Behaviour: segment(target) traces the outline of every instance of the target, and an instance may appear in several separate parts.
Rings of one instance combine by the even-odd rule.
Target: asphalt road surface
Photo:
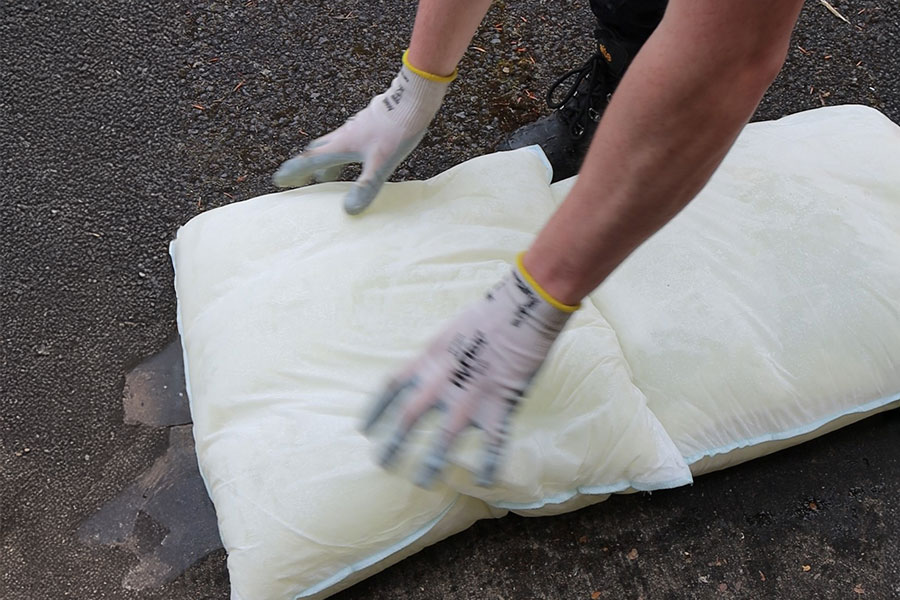
[[[388,84],[399,63],[413,20],[415,3],[396,0],[169,2],[6,0],[0,8],[0,302],[0,598],[14,600],[77,599],[227,599],[229,590],[223,550],[211,551],[169,583],[155,588],[134,585],[135,547],[85,545],[77,534],[80,525],[129,486],[167,451],[170,428],[125,422],[122,398],[125,375],[137,362],[163,349],[175,335],[175,301],[167,245],[178,226],[202,211],[271,191],[272,171],[312,138],[337,126]],[[343,593],[338,598],[648,598],[890,598],[900,596],[900,411],[892,411],[792,450],[699,479],[691,488],[620,497],[563,517],[482,522]],[[495,4],[460,68],[459,78],[423,144],[398,171],[397,178],[425,178],[493,148],[505,133],[541,114],[543,91],[556,74],[581,64],[590,52],[592,19],[584,1],[509,0]],[[873,106],[900,123],[900,4],[894,0],[834,2],[849,24],[811,0],[802,13],[784,70],[765,98],[755,118],[767,119],[828,104],[857,103]],[[167,533],[150,526],[133,544],[158,543]]]

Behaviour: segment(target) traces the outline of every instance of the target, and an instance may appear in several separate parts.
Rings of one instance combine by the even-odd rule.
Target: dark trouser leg
[[[590,6],[598,21],[600,28],[609,30],[621,42],[629,56],[633,57],[657,26],[662,18],[667,4],[667,0],[590,0]]]
[[[548,104],[553,113],[518,129],[498,146],[498,150],[509,150],[535,144],[540,145],[553,167],[554,181],[572,176],[577,173],[608,101],[630,62],[661,20],[666,7],[666,0],[590,0],[591,8],[599,22],[596,30],[597,50],[584,64],[563,74],[548,88]]]

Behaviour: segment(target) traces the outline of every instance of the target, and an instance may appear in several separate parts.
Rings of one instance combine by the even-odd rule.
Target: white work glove
[[[579,307],[563,305],[547,294],[525,270],[520,255],[515,268],[482,299],[466,309],[437,336],[423,354],[392,379],[374,403],[363,423],[363,432],[371,436],[377,422],[390,415],[388,435],[379,437],[378,461],[386,468],[393,464],[413,427],[429,410],[437,409],[442,412],[440,430],[428,433],[434,437],[426,443],[428,450],[423,463],[413,476],[415,484],[428,488],[446,466],[448,453],[460,433],[469,426],[482,429],[484,437],[483,457],[476,483],[485,487],[493,483],[508,435],[511,416],[569,317]]]
[[[371,203],[384,183],[403,160],[418,145],[439,108],[450,82],[455,78],[457,72],[445,77],[430,74],[411,66],[404,52],[402,67],[387,90],[371,100],[368,106],[346,121],[341,127],[311,142],[303,152],[282,164],[273,177],[275,185],[279,187],[293,187],[306,185],[314,175],[321,181],[330,181],[338,176],[342,165],[355,162],[363,162],[362,173],[344,200],[344,208],[348,214],[358,214]]]

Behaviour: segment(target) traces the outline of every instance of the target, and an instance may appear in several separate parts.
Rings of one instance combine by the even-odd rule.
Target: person
[[[477,480],[482,486],[494,483],[515,409],[560,332],[583,298],[599,285],[629,254],[681,210],[708,181],[782,67],[803,0],[670,0],[658,23],[634,55],[610,97],[586,151],[577,179],[566,198],[505,278],[446,325],[421,354],[395,374],[373,402],[363,426],[366,432],[388,413],[397,415],[392,433],[379,451],[382,464],[389,467],[402,449],[409,432],[425,413],[436,408],[443,414],[414,477],[417,484],[428,487],[446,467],[448,453],[461,432],[472,425],[483,431],[484,454]],[[274,175],[277,186],[305,185],[316,172],[323,179],[336,176],[335,168],[348,162],[363,162],[362,172],[343,202],[349,214],[360,214],[375,198],[382,184],[419,141],[439,108],[459,62],[489,6],[491,0],[420,0],[409,47],[400,70],[388,89],[338,129],[312,142],[303,153],[285,162]]]

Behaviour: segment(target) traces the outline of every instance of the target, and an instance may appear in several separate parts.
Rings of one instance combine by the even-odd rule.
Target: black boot
[[[620,43],[607,30],[599,29],[594,32],[598,42],[598,51],[581,67],[565,73],[551,85],[547,94],[547,104],[554,112],[516,130],[498,146],[497,150],[510,150],[536,144],[540,145],[553,167],[553,181],[562,180],[577,174],[602,114],[608,103],[631,58]],[[552,99],[558,87],[571,80],[571,85],[563,98],[558,102]]]

